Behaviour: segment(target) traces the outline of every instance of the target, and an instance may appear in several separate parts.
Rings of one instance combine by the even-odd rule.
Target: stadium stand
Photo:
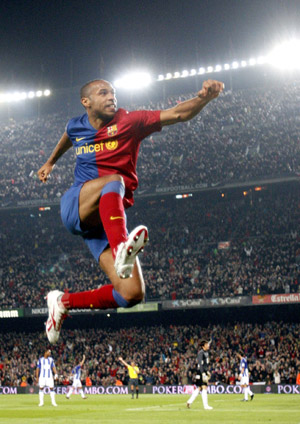
[[[121,353],[126,359],[134,358],[140,369],[140,384],[193,384],[195,373],[195,363],[200,340],[213,334],[213,340],[210,352],[210,369],[212,374],[211,383],[235,384],[239,374],[239,363],[236,353],[240,348],[247,354],[251,382],[259,382],[274,383],[274,372],[279,371],[281,384],[295,384],[297,371],[300,365],[299,354],[299,340],[300,325],[280,322],[267,322],[263,324],[240,323],[221,325],[210,325],[206,328],[195,325],[150,326],[142,328],[131,327],[126,329],[122,328],[118,330],[108,329],[64,330],[60,343],[51,349],[60,377],[59,384],[67,384],[71,369],[74,363],[79,362],[84,353],[87,357],[84,373],[91,378],[93,385],[114,385],[117,379],[128,385],[127,373],[118,360]],[[41,333],[14,333],[2,334],[2,341],[0,349],[0,386],[17,386],[21,384],[22,377],[26,377],[27,384],[32,385],[37,358],[46,347],[46,341]]]

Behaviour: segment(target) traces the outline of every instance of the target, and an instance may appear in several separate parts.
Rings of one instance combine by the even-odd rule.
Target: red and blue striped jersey
[[[113,119],[106,124],[102,129],[96,130],[90,123],[87,114],[71,119],[67,125],[66,131],[73,145],[76,156],[75,178],[74,185],[76,186],[90,180],[110,174],[119,174],[124,178],[125,186],[124,207],[127,208],[134,204],[133,193],[136,189],[138,185],[138,180],[136,172],[137,159],[141,141],[152,133],[161,130],[160,115],[160,111],[137,111],[129,112],[123,109],[118,109]]]

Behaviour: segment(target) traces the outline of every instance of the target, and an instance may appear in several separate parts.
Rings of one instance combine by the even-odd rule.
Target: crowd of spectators
[[[223,297],[233,296],[299,292],[300,239],[298,229],[300,211],[297,187],[285,187],[276,191],[266,190],[258,194],[250,193],[241,199],[214,198],[203,200],[202,196],[178,200],[167,198],[139,201],[128,212],[129,230],[142,223],[149,227],[150,243],[140,256],[146,283],[146,301]],[[0,245],[2,254],[0,260],[0,308],[33,307],[45,307],[44,295],[51,289],[78,291],[95,288],[108,282],[81,238],[70,235],[61,223],[58,206],[48,211],[39,211],[38,208],[12,211],[1,215]]]
[[[93,385],[115,385],[118,379],[118,384],[128,384],[128,372],[117,358],[121,356],[128,362],[135,361],[140,369],[140,384],[174,384],[185,385],[194,383],[197,352],[200,350],[199,343],[202,338],[212,338],[210,357],[211,384],[217,383],[234,384],[238,381],[239,371],[239,360],[236,354],[240,350],[247,356],[251,382],[264,382],[268,384],[275,383],[295,384],[297,374],[300,370],[300,325],[280,322],[268,322],[264,324],[237,323],[202,327],[198,325],[177,325],[121,328],[117,330],[111,329],[93,329],[63,330],[59,343],[51,348],[53,357],[59,374],[59,384],[70,384],[71,369],[81,361],[83,354],[87,357],[84,367],[83,381],[89,376]],[[28,385],[34,384],[34,372],[38,358],[43,355],[47,345],[44,333],[17,333],[0,334],[0,386],[10,385],[16,386],[25,380]]]
[[[300,170],[299,132],[300,122],[299,116],[300,84],[295,82],[275,90],[271,88],[234,91],[226,91],[218,100],[211,103],[195,118],[187,123],[167,127],[143,141],[138,162],[138,173],[141,190],[155,191],[164,187],[188,185],[195,186],[212,186],[235,182],[254,180],[266,177],[291,176],[297,175]],[[35,201],[39,199],[58,200],[64,192],[72,183],[75,158],[73,151],[68,152],[59,161],[47,185],[41,184],[37,178],[36,172],[49,156],[64,130],[69,117],[59,113],[21,122],[12,121],[0,126],[0,134],[2,149],[0,156],[0,207],[28,201]],[[144,104],[143,108],[160,109],[170,107],[193,95],[189,94],[170,98],[164,102]],[[127,108],[131,110],[136,107],[132,105]]]

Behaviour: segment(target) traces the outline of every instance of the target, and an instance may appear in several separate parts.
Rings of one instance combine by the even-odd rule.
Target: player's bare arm
[[[121,358],[123,357],[120,357],[118,358],[121,363],[127,367],[130,365]]]
[[[35,378],[38,385],[39,377],[39,370],[37,367],[35,373]]]
[[[180,122],[184,122],[189,120],[196,116],[210,101],[218,97],[220,93],[224,90],[224,83],[214,80],[208,80],[203,82],[202,89],[198,92],[197,96],[181,103],[172,108],[166,110],[162,110],[160,116],[162,126],[171,125]]]
[[[84,363],[86,358],[84,354],[81,362],[80,363],[81,368],[82,367]]]
[[[59,141],[48,159],[44,165],[39,169],[38,174],[39,179],[44,183],[46,182],[55,164],[60,157],[71,147],[72,147],[72,143],[68,136],[66,132],[65,132]]]

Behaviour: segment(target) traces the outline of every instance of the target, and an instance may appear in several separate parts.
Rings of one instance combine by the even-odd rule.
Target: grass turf
[[[300,395],[256,395],[253,401],[241,402],[242,395],[208,395],[209,403],[214,409],[210,410],[203,410],[201,395],[195,400],[190,410],[186,408],[187,395],[148,395],[142,394],[139,399],[131,399],[131,395],[90,395],[87,400],[82,400],[79,395],[74,395],[68,400],[62,395],[56,395],[57,408],[51,406],[50,395],[45,395],[44,407],[38,407],[38,395],[0,395],[0,424],[7,424],[53,424],[81,424],[98,423],[105,424],[120,423],[124,424],[139,423],[151,424],[160,423],[166,424],[199,423],[222,423],[257,424],[261,423],[300,424]]]

